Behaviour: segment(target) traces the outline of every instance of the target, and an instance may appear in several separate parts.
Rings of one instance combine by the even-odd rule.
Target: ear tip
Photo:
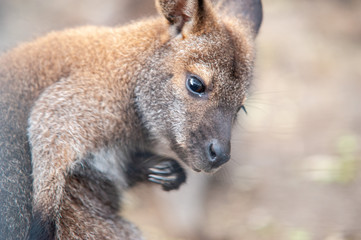
[[[263,9],[262,0],[240,0],[241,14],[245,20],[249,21],[251,25],[253,32],[257,35],[261,26],[263,19]]]
[[[257,5],[256,7],[255,16],[254,23],[255,21],[255,26],[257,30],[257,32],[258,32],[263,20],[263,8],[262,1],[260,0],[255,0],[255,5]]]
[[[263,8],[262,1],[260,0],[254,0],[252,12],[253,12],[252,18],[251,18],[253,25],[253,29],[256,35],[257,34],[258,34],[260,28],[262,24],[263,18]]]
[[[194,30],[196,25],[200,22],[201,17],[199,16],[203,15],[203,2],[208,0],[156,0],[156,7],[159,13],[167,20],[169,24],[171,29],[179,34],[185,29],[192,31]]]

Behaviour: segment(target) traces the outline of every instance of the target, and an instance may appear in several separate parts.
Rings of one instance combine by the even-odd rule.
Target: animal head
[[[243,106],[247,91],[252,75],[254,56],[253,42],[261,21],[261,3],[256,0],[252,8],[242,8],[241,15],[234,14],[230,15],[214,8],[208,0],[157,0],[157,6],[158,10],[165,20],[169,30],[162,37],[164,42],[155,52],[148,62],[136,93],[137,103],[143,119],[152,136],[161,144],[168,147],[186,164],[196,171],[213,172],[230,159],[230,148],[231,130],[238,112]]]

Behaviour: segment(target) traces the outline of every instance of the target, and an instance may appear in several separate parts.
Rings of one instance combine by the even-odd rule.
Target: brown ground
[[[234,135],[232,160],[227,167],[214,176],[193,176],[178,193],[164,194],[157,189],[151,190],[141,187],[130,193],[125,200],[125,214],[140,226],[150,240],[196,239],[239,240],[361,240],[361,234],[361,32],[361,0],[264,0],[264,24],[258,39],[258,60],[253,92],[247,103],[248,115],[242,117]],[[0,0],[0,52],[51,30],[87,24],[105,24],[112,25],[153,12],[153,0],[81,0],[77,1],[65,0]]]

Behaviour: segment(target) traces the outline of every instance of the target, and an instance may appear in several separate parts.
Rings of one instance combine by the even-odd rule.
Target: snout
[[[219,167],[225,163],[230,159],[230,142],[228,141],[220,141],[216,139],[211,139],[206,145],[206,153],[209,166],[210,164],[211,169],[215,169]]]

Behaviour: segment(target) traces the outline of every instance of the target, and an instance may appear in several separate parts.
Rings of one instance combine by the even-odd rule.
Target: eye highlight
[[[187,88],[190,92],[194,94],[201,95],[205,93],[206,87],[202,80],[198,77],[194,75],[189,75],[188,77],[187,75],[186,86]]]

